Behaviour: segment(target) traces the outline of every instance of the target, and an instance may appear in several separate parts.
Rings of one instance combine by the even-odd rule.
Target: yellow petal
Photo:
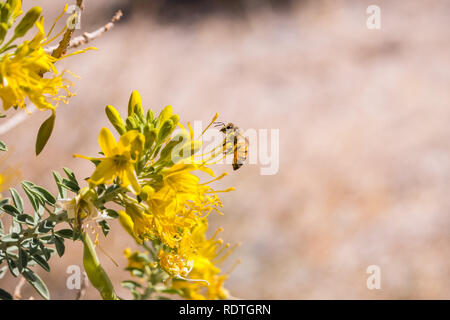
[[[30,47],[34,49],[36,49],[41,45],[41,41],[43,40],[45,36],[44,25],[44,17],[41,17],[40,20],[35,23],[36,28],[37,26],[38,32],[31,41],[30,43]]]
[[[103,159],[94,172],[88,181],[91,183],[96,185],[109,182],[113,179],[116,174],[116,166],[113,160],[111,159]]]
[[[120,151],[121,150],[129,150],[133,141],[141,135],[143,135],[136,130],[132,130],[125,133],[125,134],[121,136],[117,145]],[[145,142],[145,137],[144,140]]]
[[[108,129],[104,127],[104,128],[101,129],[98,140],[99,140],[99,144],[105,156],[105,157],[109,157],[113,156],[117,145],[113,135]]]
[[[120,173],[119,177],[121,181],[123,187],[127,187],[131,186],[131,191],[136,194],[138,194],[141,192],[141,188],[138,182],[137,176],[136,176],[133,165],[129,164]]]

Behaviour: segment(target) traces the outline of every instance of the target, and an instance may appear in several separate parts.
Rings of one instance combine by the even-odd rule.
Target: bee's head
[[[233,130],[234,128],[234,127],[233,123],[228,123],[226,124],[222,127],[220,131],[224,133],[229,130]]]

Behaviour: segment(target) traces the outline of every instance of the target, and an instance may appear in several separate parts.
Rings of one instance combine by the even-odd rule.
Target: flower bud
[[[125,124],[119,113],[113,106],[109,105],[107,105],[105,109],[105,112],[107,116],[111,123],[121,136],[122,135],[126,132]]]
[[[21,11],[22,5],[22,0],[8,0],[8,4],[9,3],[11,7],[11,11],[12,19],[10,22],[12,24],[18,16],[22,14],[22,9]]]
[[[152,146],[156,139],[157,133],[155,129],[150,129],[150,128],[147,124],[144,128],[145,144],[145,149],[149,149]]]
[[[40,17],[42,12],[42,8],[36,6],[36,7],[31,8],[25,15],[17,26],[14,31],[15,35],[16,38],[24,36]]]
[[[0,22],[0,43],[2,43],[3,42],[8,30],[8,27],[6,23],[2,22],[1,24]]]
[[[169,104],[169,106],[166,106],[161,112],[158,118],[158,127],[161,127],[164,123],[166,120],[170,119],[170,118],[173,114],[172,108]]]
[[[147,112],[146,119],[148,124],[151,124],[153,122],[154,118],[154,111],[150,109]]]
[[[162,142],[172,133],[176,126],[172,120],[170,119],[168,120],[166,120],[161,127],[158,133],[158,142]]]
[[[128,116],[135,114],[141,119],[144,121],[145,117],[142,105],[142,100],[140,95],[138,91],[134,90],[131,95],[129,100],[128,109]]]
[[[132,236],[138,243],[142,243],[142,240],[137,237],[134,231],[134,225],[133,221],[129,215],[124,211],[120,211],[118,212],[119,216],[119,221],[122,226],[128,234]]]
[[[133,116],[133,114],[126,119],[126,128],[129,132],[129,130],[134,130],[138,128],[138,124]]]
[[[177,125],[179,121],[179,115],[177,114],[172,115],[170,118],[173,122],[175,126],[176,125]]]
[[[0,16],[1,22],[8,23],[9,18],[12,12],[10,4],[6,3],[6,5],[5,3],[1,9]]]
[[[179,145],[182,146],[190,141],[190,137],[187,131],[183,130],[185,131],[182,131],[177,135],[173,138],[172,138],[170,142],[166,144],[164,148],[161,151],[160,156],[160,160],[158,160],[158,163],[161,159],[161,161],[170,160],[169,157],[171,157],[172,153],[178,154],[181,147],[178,147],[175,151],[174,148]]]

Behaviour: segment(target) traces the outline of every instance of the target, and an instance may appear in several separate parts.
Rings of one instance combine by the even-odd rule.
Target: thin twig
[[[81,284],[80,290],[77,295],[76,300],[82,300],[86,294],[87,288],[89,284],[88,278],[86,272],[83,272],[83,280]]]
[[[70,44],[72,36],[75,31],[75,28],[68,28],[64,34],[62,40],[60,41],[58,46],[53,50],[52,51],[52,56],[58,59],[64,55],[66,54]],[[83,0],[77,0],[77,6],[81,9],[79,10],[83,10],[84,7]],[[77,20],[81,18],[75,14],[74,13],[72,22],[75,26]]]
[[[15,289],[13,294],[13,298],[16,300],[20,300],[22,299],[21,290],[23,286],[26,282],[26,279],[23,277],[22,276],[18,284]]]
[[[118,10],[111,20],[111,21],[102,27],[90,33],[86,32],[83,35],[73,38],[70,42],[66,50],[79,47],[80,46],[88,43],[100,37],[105,33],[110,30],[114,27],[114,23],[120,20],[123,15],[122,11]],[[58,46],[51,47],[45,48],[45,51],[49,53],[52,52],[58,48]]]
[[[21,112],[16,114],[10,118],[2,119],[4,120],[0,122],[0,135],[7,133],[10,130],[17,126],[23,122],[28,118],[27,116],[37,109],[33,105],[29,105],[27,108],[26,112]]]
[[[84,7],[83,0],[77,0],[77,6],[82,10],[84,10]]]

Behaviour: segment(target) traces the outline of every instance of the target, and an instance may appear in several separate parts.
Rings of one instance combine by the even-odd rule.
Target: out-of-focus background
[[[229,267],[240,257],[242,262],[229,277],[227,287],[234,297],[253,299],[309,299],[450,298],[450,60],[450,2],[444,0],[386,1],[316,0],[312,1],[250,0],[145,1],[141,0],[85,0],[86,9],[82,17],[82,31],[91,31],[106,23],[118,8],[124,11],[124,19],[93,44],[100,49],[60,62],[59,69],[69,69],[81,77],[72,88],[78,95],[58,108],[56,127],[49,143],[38,159],[34,155],[34,140],[39,127],[48,115],[37,111],[18,127],[0,137],[15,149],[2,165],[19,165],[24,178],[54,189],[51,171],[66,166],[73,169],[80,178],[88,177],[94,167],[87,161],[72,158],[73,152],[94,156],[98,150],[97,138],[100,128],[108,125],[103,108],[109,103],[125,114],[129,95],[133,89],[139,90],[146,106],[159,110],[170,103],[183,120],[208,120],[218,111],[222,121],[231,121],[243,128],[280,129],[280,167],[277,175],[261,176],[258,165],[248,165],[232,173],[217,186],[235,186],[237,191],[223,194],[225,215],[211,217],[211,229],[224,226],[223,239],[243,244],[230,258]],[[130,277],[122,269],[126,263],[121,253],[125,246],[135,246],[118,224],[114,223],[109,237],[100,239],[101,245],[121,266],[116,268],[106,256],[100,253],[103,264],[112,277],[121,296],[128,297],[118,283]],[[81,246],[75,243],[62,260],[54,259],[51,267],[58,272],[39,273],[48,283],[53,299],[73,299],[77,292],[66,289],[66,266],[81,263]],[[64,7],[60,0],[25,0],[25,6],[42,5],[48,27]],[[369,290],[366,286],[368,265],[378,265],[381,269],[381,290]],[[381,30],[369,30],[366,25],[368,5],[381,7]],[[18,282],[9,275],[2,280],[6,287]],[[100,298],[90,286],[86,299]],[[22,295],[37,295],[27,285]],[[232,168],[218,166],[218,171]]]

